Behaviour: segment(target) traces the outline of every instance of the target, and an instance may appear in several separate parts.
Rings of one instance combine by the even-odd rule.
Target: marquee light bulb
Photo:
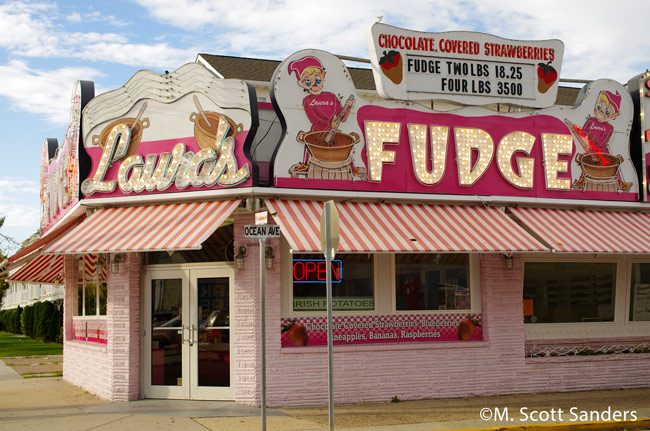
[[[529,157],[518,157],[516,160],[518,175],[512,168],[512,158],[515,152],[522,152],[529,156],[531,152],[535,141],[535,136],[525,132],[512,132],[502,138],[497,148],[497,165],[504,178],[511,184],[522,189],[533,189],[534,159]]]
[[[547,190],[570,190],[571,184],[571,180],[557,178],[557,172],[568,172],[568,162],[558,160],[558,155],[571,155],[573,147],[573,141],[570,135],[551,134],[542,133],[542,141],[544,154],[546,183]]]
[[[394,123],[367,121],[364,125],[366,136],[366,144],[369,169],[369,180],[372,182],[381,182],[382,176],[383,163],[394,163],[395,159],[395,152],[383,150],[383,144],[397,144],[399,139],[401,123]]]
[[[493,157],[494,149],[494,144],[490,135],[485,131],[480,129],[464,128],[454,128],[459,178],[459,182],[461,186],[472,186],[484,173],[490,164]],[[472,165],[472,156],[473,150],[478,150],[478,157],[473,167]]]
[[[448,131],[448,127],[436,126],[431,126],[430,134],[431,142],[431,156],[433,160],[432,172],[427,171],[427,153],[426,148],[427,134],[427,126],[418,124],[408,124],[409,139],[414,170],[417,179],[424,185],[436,185],[444,176],[447,151]]]

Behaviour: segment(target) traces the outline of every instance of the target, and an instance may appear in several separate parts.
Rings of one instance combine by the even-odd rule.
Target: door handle
[[[195,342],[195,326],[192,324],[189,329],[190,333],[190,337],[189,342],[190,346],[193,346]]]

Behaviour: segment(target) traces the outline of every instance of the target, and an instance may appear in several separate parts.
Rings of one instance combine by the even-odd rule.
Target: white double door
[[[230,300],[234,274],[232,266],[225,264],[197,265],[154,266],[146,269],[144,288],[143,374],[142,378],[144,396],[150,398],[194,399],[211,400],[234,400],[234,392],[232,388],[233,362],[231,357],[232,347],[232,336],[230,327],[231,304]]]

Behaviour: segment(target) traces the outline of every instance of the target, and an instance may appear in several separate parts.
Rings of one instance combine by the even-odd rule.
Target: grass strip
[[[30,356],[53,355],[61,355],[63,351],[63,345],[59,343],[46,343],[32,339],[23,335],[11,334],[4,332],[0,332],[0,357]]]

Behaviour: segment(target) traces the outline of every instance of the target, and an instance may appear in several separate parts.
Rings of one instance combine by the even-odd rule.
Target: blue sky
[[[161,73],[195,60],[198,52],[282,60],[299,49],[318,48],[337,54],[367,58],[366,32],[380,15],[387,24],[419,31],[438,32],[454,30],[479,31],[506,38],[522,40],[559,39],[566,44],[561,78],[587,79],[610,78],[623,83],[650,67],[650,25],[650,3],[636,0],[602,1],[587,0],[530,2],[518,0],[408,1],[381,0],[308,2],[293,0],[154,0],[77,2],[73,1],[0,1],[0,126],[2,130],[0,165],[0,213],[7,218],[0,232],[21,241],[38,230],[39,221],[40,155],[44,138],[56,138],[62,143],[68,122],[70,93],[76,80],[93,80],[97,94],[120,87],[138,70],[147,69]]]

